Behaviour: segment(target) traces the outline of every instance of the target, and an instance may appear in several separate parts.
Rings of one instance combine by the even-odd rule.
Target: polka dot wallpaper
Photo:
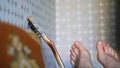
[[[59,52],[63,60],[66,67],[67,68],[71,68],[70,61],[70,56],[69,58],[70,52],[70,48],[74,41],[79,40],[83,43],[85,47],[89,50],[92,57],[91,57],[93,64],[95,68],[100,68],[102,67],[98,62],[96,58],[96,42],[100,40],[102,40],[108,43],[113,47],[117,46],[116,45],[115,38],[116,40],[115,31],[115,18],[116,20],[115,13],[115,6],[116,4],[114,0],[56,0],[56,45]]]
[[[31,31],[32,30],[28,27],[28,23],[27,18],[30,16],[32,16],[34,21],[37,26],[37,28],[41,28],[38,30],[41,30],[42,29],[52,41],[55,41],[56,24],[55,19],[55,0],[0,0],[0,21],[6,22],[10,24],[14,25],[20,28],[27,30],[27,31]],[[41,46],[43,54],[43,56],[46,68],[57,68],[57,64],[55,60],[54,56],[51,50],[47,44],[42,40],[40,41],[42,41],[41,44],[42,44]]]
[[[116,9],[115,7],[117,2],[119,4],[118,0],[0,0],[0,21],[10,22],[8,23],[11,24],[15,25],[20,28],[30,31],[30,30],[27,23],[27,17],[32,16],[36,22],[36,23],[48,36],[51,40],[55,42],[56,47],[66,67],[67,68],[72,68],[71,64],[70,63],[70,56],[69,58],[70,52],[70,48],[74,41],[79,40],[81,41],[88,50],[90,53],[92,57],[91,57],[94,67],[95,68],[102,68],[102,67],[99,63],[96,58],[96,42],[100,40],[102,40],[106,42],[115,48],[116,46],[116,22]],[[43,40],[41,40],[42,48],[45,62],[46,68],[57,68],[57,64],[51,50]],[[117,34],[120,34],[120,30],[118,30],[119,33]],[[118,11],[117,11],[118,14],[120,12]],[[119,24],[118,26],[117,28],[119,28]],[[119,22],[119,17],[118,20]],[[120,38],[118,41],[119,42]],[[56,17],[55,15],[56,13]]]

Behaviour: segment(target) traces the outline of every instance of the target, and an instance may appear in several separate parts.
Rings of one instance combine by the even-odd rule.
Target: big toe
[[[98,41],[100,42],[97,42],[96,46],[97,50],[97,57],[99,61],[101,61],[105,60],[105,55],[104,46],[105,46],[103,42],[102,41]]]
[[[87,50],[80,41],[75,41],[74,43],[75,47],[79,49],[81,51],[86,51]]]

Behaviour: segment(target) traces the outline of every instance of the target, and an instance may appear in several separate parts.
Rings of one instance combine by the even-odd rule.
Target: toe
[[[118,56],[115,50],[108,45],[107,44],[108,50],[109,52],[107,53],[116,59],[118,59]]]
[[[96,45],[97,51],[97,59],[101,62],[105,60],[106,59],[105,56],[104,46],[105,46],[103,42],[99,41],[99,43],[98,41]]]
[[[76,55],[74,51],[72,49],[71,51],[71,55],[75,57],[76,57]]]
[[[110,46],[108,45],[107,44],[108,53],[109,55],[114,56],[113,52]]]
[[[75,41],[74,45],[76,45],[74,46],[80,50],[86,50],[86,49],[80,41]]]
[[[97,42],[96,46],[98,54],[99,55],[101,55],[105,53],[104,50],[104,46],[102,42],[100,41],[98,42]]]
[[[118,54],[116,52],[114,55],[117,60],[119,59],[118,56]]]
[[[106,54],[108,54],[108,50],[107,46],[104,46],[104,50]]]
[[[70,60],[72,66],[76,65],[75,64],[73,60]]]

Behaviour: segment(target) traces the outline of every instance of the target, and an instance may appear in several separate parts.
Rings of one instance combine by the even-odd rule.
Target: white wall
[[[78,40],[82,41],[85,46],[90,52],[92,56],[92,60],[95,68],[99,68],[102,66],[100,66],[95,58],[96,58],[96,50],[95,45],[98,40],[104,40],[108,43],[112,45],[114,47],[116,46],[115,39],[115,28],[114,30],[115,24],[115,11],[114,6],[116,5],[114,0],[56,0],[56,13],[55,10],[55,0],[0,0],[0,20],[3,21],[8,22],[19,27],[24,29],[29,30],[28,25],[27,27],[27,22],[26,18],[29,16],[33,16],[33,17],[38,25],[38,26],[42,28],[42,30],[46,32],[49,37],[54,41],[59,52],[61,57],[65,64],[66,68],[71,68],[70,61],[69,57],[70,53],[71,44],[76,40]],[[57,66],[55,60],[51,51],[49,47],[43,42],[42,41],[43,46],[42,44],[43,53],[46,65],[46,68],[56,68]],[[56,18],[55,17],[55,12],[56,14]],[[55,21],[55,19],[56,20],[56,24]]]
[[[70,54],[70,50],[72,43],[76,40],[80,40],[84,45],[90,52],[92,57],[92,61],[94,65],[95,68],[101,68],[101,67],[98,63],[96,59],[96,42],[99,40],[103,40],[105,41],[114,47],[116,46],[115,39],[115,10],[114,5],[115,7],[115,1],[113,0],[56,0],[56,44],[62,58],[65,64],[66,68],[71,68],[70,61],[69,62],[70,58],[69,56]]]
[[[33,18],[36,22],[38,26],[38,27],[42,28],[43,31],[46,32],[47,35],[54,41],[55,41],[55,33],[56,29],[55,24],[56,26],[55,19],[55,0],[0,0],[0,20],[3,21],[11,23],[9,24],[17,25],[15,26],[28,30],[26,31],[30,31],[30,28],[28,28],[28,23],[27,19],[29,16],[33,16]],[[46,66],[46,68],[56,68],[56,66],[57,66],[53,55],[49,47],[47,45],[46,46],[44,42],[42,42],[42,46],[44,58]]]

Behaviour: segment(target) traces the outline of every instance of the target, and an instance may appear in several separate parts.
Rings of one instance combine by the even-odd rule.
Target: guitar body
[[[27,32],[15,26],[14,26],[7,24],[3,23],[5,22],[0,22],[0,68],[45,68],[44,62],[43,60],[41,48],[40,47],[40,43],[39,45],[38,41],[36,41],[33,39],[31,37]]]

